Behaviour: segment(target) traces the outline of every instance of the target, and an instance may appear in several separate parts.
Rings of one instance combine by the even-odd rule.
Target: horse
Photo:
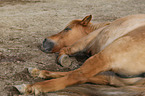
[[[120,18],[115,20],[111,22],[96,23],[96,24],[91,23],[92,15],[87,16],[81,20],[74,20],[68,24],[66,28],[59,33],[52,36],[46,38],[43,42],[43,48],[45,52],[59,52],[58,61],[61,64],[65,63],[69,63],[69,56],[78,52],[84,52],[92,54],[84,63],[81,67],[75,70],[66,72],[53,72],[45,70],[40,70],[36,68],[29,69],[30,74],[35,77],[38,77],[46,79],[49,78],[54,78],[52,79],[41,82],[37,82],[32,84],[24,84],[15,86],[21,93],[32,94],[38,94],[42,92],[51,92],[63,89],[68,86],[76,84],[80,84],[88,82],[96,84],[108,85],[119,86],[143,86],[145,82],[144,75],[145,77],[145,19],[145,14],[139,14],[135,15],[131,15]],[[64,64],[67,66],[70,64]]]

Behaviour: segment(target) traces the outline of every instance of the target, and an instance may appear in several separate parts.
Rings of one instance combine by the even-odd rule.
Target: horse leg
[[[31,75],[31,76],[36,77],[45,78],[43,79],[57,78],[62,77],[70,73],[71,72],[73,71],[65,72],[55,72],[44,70],[40,70],[36,68],[28,68],[28,70]]]
[[[72,45],[68,47],[65,47],[60,50],[59,55],[57,59],[58,63],[60,63],[62,66],[67,67],[71,65],[71,63],[69,59],[69,56],[67,55],[71,55],[76,53],[79,52],[85,51],[90,48],[92,43],[93,43],[93,41],[101,30],[102,30],[106,27],[103,27],[93,32],[79,40],[75,43]]]
[[[37,94],[41,92],[50,92],[60,90],[65,88],[66,87],[71,85],[84,83],[88,81],[88,79],[92,77],[101,72],[110,70],[110,68],[109,64],[110,64],[106,57],[104,59],[104,54],[103,56],[100,52],[99,54],[97,54],[91,57],[87,60],[86,61],[80,68],[73,71],[69,74],[68,74],[65,76],[60,78],[48,80],[47,81],[39,82],[33,84],[27,85],[26,86],[22,88],[22,85],[20,89],[19,87],[18,90],[21,89],[25,89],[23,90],[19,90],[22,92],[29,93],[33,93]]]
[[[98,84],[108,84],[116,86],[124,86],[123,81],[125,81],[120,78],[116,76],[115,75],[113,72],[109,71],[105,72],[104,72],[100,74],[94,76],[88,79],[87,82]],[[44,70],[40,70],[35,68],[33,69],[29,69],[32,71],[29,71],[33,77],[38,77],[46,79],[54,78],[58,78],[63,77],[71,73],[72,72],[74,71],[64,72],[55,72]],[[136,82],[137,84],[141,82]],[[129,81],[128,78],[127,81]]]
[[[97,84],[104,85],[109,84],[109,80],[110,76],[104,75],[95,75],[97,76],[90,77],[87,81],[87,82]]]
[[[87,81],[88,82],[96,84],[104,85],[108,84],[109,85],[122,87],[121,86],[131,85],[134,84],[139,81],[141,81],[137,78],[130,78],[128,79],[124,78],[126,79],[116,76],[114,72],[108,71],[107,72],[103,72],[100,74],[95,75],[95,76],[89,78]]]

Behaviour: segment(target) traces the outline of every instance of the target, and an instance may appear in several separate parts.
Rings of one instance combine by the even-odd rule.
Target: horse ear
[[[88,24],[91,20],[92,19],[92,15],[88,15],[90,16],[86,16],[81,22],[81,24],[87,26],[85,25],[89,25]]]

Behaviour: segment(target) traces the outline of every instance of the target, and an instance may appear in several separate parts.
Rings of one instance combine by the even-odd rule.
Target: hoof
[[[71,61],[68,55],[63,55],[59,58],[58,62],[64,67],[69,67],[71,65]]]
[[[30,76],[37,77],[38,77],[40,72],[40,70],[36,68],[29,67],[28,70],[28,72],[32,75]]]
[[[23,85],[14,85],[15,88],[21,93],[25,93],[25,90],[27,86],[26,84],[21,84]]]

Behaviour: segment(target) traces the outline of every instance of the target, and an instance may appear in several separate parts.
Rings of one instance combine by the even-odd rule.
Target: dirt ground
[[[79,19],[85,17],[86,15],[93,14],[93,22],[111,21],[123,16],[134,14],[138,14],[145,13],[145,0],[0,0],[0,96],[17,96],[17,91],[11,86],[26,83],[32,83],[43,80],[39,78],[32,78],[29,74],[27,70],[28,67],[35,67],[40,69],[44,69],[52,71],[66,71],[73,70],[79,67],[83,62],[79,60],[79,61],[72,57],[74,64],[69,68],[64,68],[56,63],[56,54],[52,53],[53,54],[47,54],[42,52],[39,47],[44,38],[53,34],[57,33],[63,29],[67,23],[74,19]],[[78,85],[72,86],[60,91],[51,93],[40,94],[40,96],[144,96],[144,93],[140,91],[134,91],[129,88],[123,89],[125,88],[117,88],[112,86],[108,86],[89,84],[82,84]],[[85,58],[82,54],[79,58]],[[23,95],[18,95],[21,96]],[[34,95],[29,95],[32,96]]]

